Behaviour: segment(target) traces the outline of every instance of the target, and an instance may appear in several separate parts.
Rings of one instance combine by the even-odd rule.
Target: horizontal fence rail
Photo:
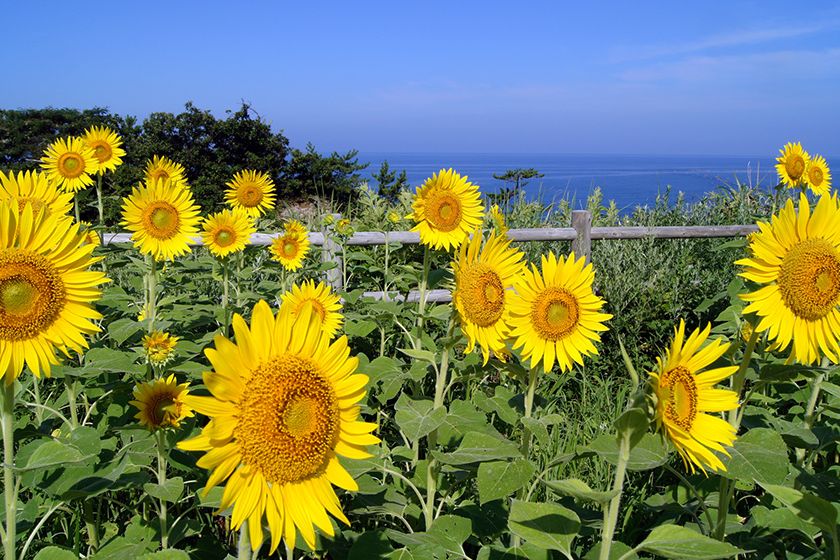
[[[583,210],[572,212],[572,227],[522,228],[508,230],[507,235],[513,242],[546,241],[571,241],[573,251],[589,260],[591,256],[591,240],[643,239],[647,238],[664,239],[720,238],[743,237],[758,230],[757,225],[671,226],[637,227],[591,227],[591,212]],[[389,243],[420,244],[419,233],[409,231],[394,231],[390,232],[357,232],[343,241],[346,246],[375,246]],[[327,271],[327,282],[337,291],[343,289],[341,275],[336,273],[342,268],[340,246],[336,240],[326,236],[321,232],[309,232],[309,241],[313,245],[322,247],[322,261],[330,263],[336,263],[337,267]],[[372,291],[364,292],[364,296],[380,300],[385,299],[398,301],[417,302],[420,294],[414,290],[406,294]],[[249,244],[256,246],[269,246],[279,233],[256,233],[251,235]],[[131,243],[131,233],[105,233],[102,240],[106,244]],[[427,294],[427,301],[447,302],[452,300],[448,290],[433,290]],[[204,245],[201,238],[197,236],[192,239],[192,246]]]

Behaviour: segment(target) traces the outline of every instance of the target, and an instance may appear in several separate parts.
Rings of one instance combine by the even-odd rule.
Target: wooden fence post
[[[576,257],[584,256],[588,265],[591,259],[591,228],[592,218],[591,213],[587,210],[574,210],[572,213],[572,226],[576,232],[576,239],[572,241],[572,251],[574,251]]]
[[[326,264],[335,264],[336,266],[326,271],[326,283],[337,293],[343,290],[342,257],[340,253],[340,246],[334,241],[334,237],[328,234],[327,228],[324,228],[324,241],[322,247],[322,261]],[[341,219],[341,214],[332,214],[334,220],[334,224]]]

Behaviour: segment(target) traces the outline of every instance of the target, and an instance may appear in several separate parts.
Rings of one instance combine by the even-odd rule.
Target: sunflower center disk
[[[283,245],[283,252],[285,256],[290,258],[294,256],[297,251],[297,244],[291,241],[286,241]]]
[[[235,234],[232,230],[228,229],[222,229],[216,234],[215,243],[221,247],[226,247],[234,243],[236,238]]]
[[[678,366],[662,375],[660,379],[660,387],[662,391],[662,397],[666,404],[665,414],[667,419],[686,431],[690,431],[697,413],[697,389],[694,377],[688,369],[682,366]]]
[[[809,180],[812,185],[817,186],[822,184],[823,180],[823,174],[822,170],[817,167],[815,167],[810,170],[809,175]]]
[[[326,315],[326,310],[322,304],[318,301],[314,299],[307,299],[298,304],[295,309],[294,314],[299,315],[302,311],[308,307],[320,318],[321,325],[325,321]]]
[[[62,175],[68,178],[75,178],[81,175],[84,171],[84,165],[80,156],[76,153],[70,152],[61,155],[58,162],[59,169]]]
[[[17,200],[20,213],[23,213],[24,208],[28,204],[32,206],[33,216],[37,215],[45,205],[44,201],[36,198],[28,197],[19,197]]]
[[[539,293],[532,306],[531,319],[537,333],[545,340],[557,341],[571,333],[578,323],[580,311],[577,299],[566,288],[550,287]]]
[[[44,257],[33,253],[8,251],[0,254],[0,340],[9,341],[30,339],[46,331],[60,314],[65,304],[66,292],[60,277]]]
[[[95,143],[94,148],[95,155],[99,162],[102,163],[106,162],[111,159],[112,155],[112,151],[110,146],[106,143],[101,141]]]
[[[278,484],[300,481],[322,472],[338,437],[339,423],[338,403],[332,385],[321,373],[318,367],[308,359],[286,354],[261,365],[253,371],[240,403],[240,411],[234,435],[240,445],[244,463],[258,468],[268,481]]]
[[[837,305],[840,298],[840,256],[830,243],[822,239],[810,239],[801,242],[789,250],[782,263],[777,283],[786,306],[798,316],[807,320],[818,320],[830,313]]]
[[[146,232],[151,236],[157,239],[170,239],[177,233],[180,223],[178,212],[170,203],[159,201],[151,204],[146,210],[144,214],[144,220],[146,227]]]
[[[254,185],[246,185],[239,188],[239,196],[240,202],[243,206],[250,207],[256,207],[261,203],[263,196],[262,190]]]
[[[504,308],[504,288],[498,274],[485,264],[478,263],[470,267],[463,269],[459,275],[459,288],[458,293],[460,302],[463,307],[466,318],[471,322],[481,327],[487,327],[493,325],[501,318]]]
[[[154,425],[160,425],[162,424],[171,417],[177,418],[180,412],[172,409],[175,403],[173,395],[167,393],[156,395],[156,396],[149,408],[150,419]]]
[[[155,181],[162,180],[166,180],[170,178],[170,177],[167,171],[163,169],[155,169],[150,174],[151,178]]]
[[[434,225],[436,229],[446,232],[456,229],[460,223],[462,215],[460,201],[454,196],[447,191],[439,192],[441,191],[430,194],[427,204],[427,210],[426,214],[429,221]]]
[[[800,156],[794,156],[789,159],[785,164],[785,168],[788,174],[792,179],[796,180],[800,178],[803,174],[805,170],[805,163],[804,159]]]

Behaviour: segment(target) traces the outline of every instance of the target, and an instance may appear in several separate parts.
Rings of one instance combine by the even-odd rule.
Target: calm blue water
[[[770,189],[777,181],[773,157],[723,156],[645,156],[623,155],[493,154],[391,153],[368,153],[359,154],[360,161],[371,163],[365,173],[367,178],[377,172],[382,161],[387,160],[392,170],[405,170],[412,186],[420,185],[429,176],[440,169],[452,167],[461,174],[465,174],[485,192],[496,192],[505,185],[493,177],[493,173],[502,174],[506,169],[532,167],[544,174],[544,178],[531,180],[526,187],[526,193],[532,197],[540,197],[546,201],[564,197],[575,201],[575,207],[583,207],[588,194],[597,186],[601,187],[606,200],[614,199],[619,207],[626,210],[641,205],[653,203],[658,193],[670,186],[675,196],[678,191],[684,192],[687,200],[693,201],[722,185],[735,185],[737,179],[744,183],[758,184]]]

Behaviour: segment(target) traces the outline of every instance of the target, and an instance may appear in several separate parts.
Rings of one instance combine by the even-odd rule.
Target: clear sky
[[[358,148],[363,151],[692,154],[771,155],[787,140],[801,140],[810,151],[840,155],[840,5],[836,2],[793,3],[788,1],[720,2],[631,2],[487,1],[226,2],[169,0],[96,4],[25,1],[5,4],[0,35],[0,108],[108,106],[114,112],[145,116],[154,111],[178,112],[188,100],[221,116],[244,99],[297,147],[311,141],[321,150]]]

